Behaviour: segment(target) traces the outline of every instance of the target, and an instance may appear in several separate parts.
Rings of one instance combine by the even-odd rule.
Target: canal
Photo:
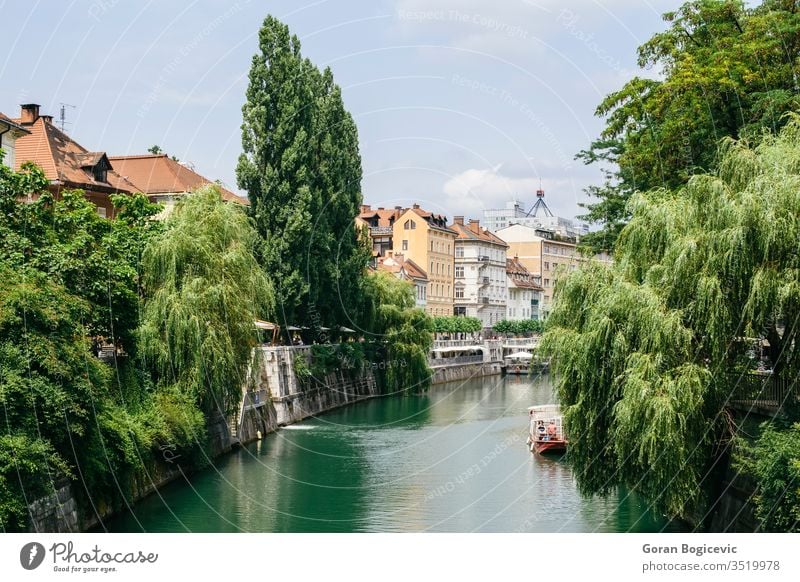
[[[126,532],[638,532],[678,531],[681,526],[649,513],[643,501],[623,490],[606,497],[584,498],[577,492],[570,468],[564,461],[531,455],[526,446],[527,406],[553,402],[552,387],[548,376],[534,378],[497,376],[435,386],[422,396],[378,398],[343,408],[289,427],[217,460],[212,468],[196,473],[188,480],[173,483],[136,505],[133,510],[104,524],[109,531]]]

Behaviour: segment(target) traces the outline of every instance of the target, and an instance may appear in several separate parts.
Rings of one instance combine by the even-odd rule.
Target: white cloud
[[[501,165],[486,169],[468,169],[453,176],[444,183],[443,190],[446,198],[442,205],[452,214],[481,217],[484,209],[504,208],[507,202],[514,199],[521,201],[524,206],[531,207],[535,201],[535,192],[541,187],[546,191],[546,199],[552,211],[560,216],[571,218],[581,212],[576,204],[587,199],[582,191],[591,180],[576,181],[573,176],[563,176],[555,175],[541,180],[537,177],[529,176],[512,177],[501,173]]]

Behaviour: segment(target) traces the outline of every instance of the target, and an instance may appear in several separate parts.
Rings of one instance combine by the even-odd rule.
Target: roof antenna
[[[62,102],[60,105],[59,121],[60,125],[60,130],[65,133],[65,127],[67,123],[66,118],[66,108],[69,107],[75,109],[76,106],[68,104]]]

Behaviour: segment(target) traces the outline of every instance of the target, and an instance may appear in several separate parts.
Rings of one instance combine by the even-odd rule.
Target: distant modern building
[[[109,158],[116,172],[132,183],[137,191],[143,193],[153,202],[164,204],[163,216],[168,215],[179,198],[196,189],[209,184],[213,184],[218,187],[223,199],[229,202],[245,205],[249,205],[249,201],[235,194],[219,184],[211,181],[165,154],[143,154],[145,155],[113,156]]]
[[[585,226],[579,226],[571,219],[555,216],[544,201],[544,191],[540,189],[536,193],[537,200],[531,209],[526,211],[521,202],[516,200],[509,201],[504,209],[490,209],[484,210],[484,222],[487,228],[495,232],[512,225],[517,224],[533,228],[549,230],[562,236],[577,238],[587,233],[589,229]]]
[[[398,277],[399,279],[411,282],[414,286],[414,294],[416,307],[425,310],[427,305],[427,294],[428,280],[427,273],[418,265],[411,260],[406,258],[401,254],[392,254],[390,251],[387,256],[378,258],[378,263],[377,268],[391,273]]]
[[[506,320],[517,320],[540,319],[541,288],[541,276],[531,274],[529,270],[519,261],[518,256],[507,259],[506,271],[508,292],[506,316]]]
[[[455,240],[454,315],[475,317],[481,320],[484,328],[489,328],[506,317],[506,251],[509,245],[486,229],[482,228],[478,220],[471,220],[465,225],[463,216],[456,216],[449,228],[458,234]]]
[[[16,141],[20,138],[30,134],[29,130],[0,112],[0,148],[4,153],[2,163],[8,167],[13,169],[15,166],[15,161]]]
[[[14,167],[18,172],[24,162],[32,161],[42,168],[49,183],[48,188],[58,200],[63,191],[69,189],[82,189],[87,199],[94,203],[100,216],[112,218],[115,211],[109,195],[117,193],[134,193],[137,188],[116,172],[105,152],[100,151],[90,152],[67,135],[54,125],[52,116],[40,115],[40,106],[36,104],[26,104],[21,106],[21,118],[11,120],[17,125],[22,127],[27,133],[18,137],[15,144]]]

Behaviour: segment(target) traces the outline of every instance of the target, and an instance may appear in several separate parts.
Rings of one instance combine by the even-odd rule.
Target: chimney
[[[464,217],[462,216],[454,216],[454,223],[456,224],[463,225],[464,223]]]
[[[469,226],[472,231],[477,234],[481,234],[481,230],[479,222],[479,220],[474,219],[470,219],[469,222]]]
[[[412,207],[414,208],[412,209],[418,209],[420,208],[419,204],[415,203],[414,203]]]
[[[361,213],[363,213],[371,211],[371,206],[368,204],[362,204],[361,207]]]
[[[402,206],[394,206],[395,210],[399,211],[402,210]]]
[[[378,210],[385,210],[385,208],[383,207],[378,207],[377,211]]]
[[[43,119],[46,123],[51,124],[52,124],[53,116],[51,115],[40,115],[39,117]]]
[[[31,103],[32,104],[21,104],[21,113],[20,115],[22,124],[31,124],[35,122],[39,117],[39,113],[40,105]]]

